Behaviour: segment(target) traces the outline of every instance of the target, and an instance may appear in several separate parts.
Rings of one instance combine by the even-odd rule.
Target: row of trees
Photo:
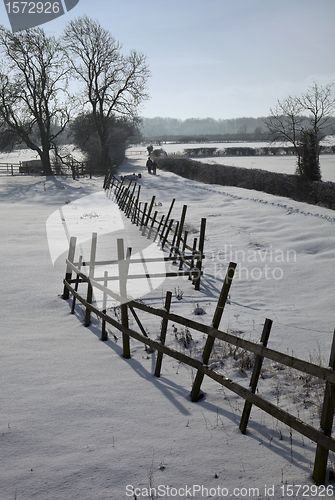
[[[121,46],[106,29],[102,28],[98,22],[84,16],[68,23],[63,34],[59,39],[48,35],[40,28],[13,33],[0,25],[0,149],[9,151],[19,144],[24,144],[38,154],[42,162],[45,174],[52,175],[50,155],[51,150],[57,151],[60,138],[69,125],[73,135],[73,142],[86,154],[88,162],[92,162],[104,173],[118,162],[122,161],[122,150],[127,139],[136,132],[138,123],[138,107],[148,97],[146,85],[150,72],[144,55],[133,50],[128,56],[121,55]],[[76,93],[70,91],[76,81]]]
[[[258,136],[256,139],[262,139],[262,133],[265,133],[266,128],[261,117],[257,118],[247,117],[231,119],[195,118],[191,118],[183,120],[174,118],[164,117],[156,117],[152,118],[143,118],[143,122],[141,126],[141,131],[144,137],[154,140],[160,139],[163,137],[200,137],[213,136],[238,135],[242,140],[244,136],[252,134]]]

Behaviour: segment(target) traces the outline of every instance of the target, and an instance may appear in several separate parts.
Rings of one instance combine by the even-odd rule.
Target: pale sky
[[[278,99],[283,99],[290,95],[299,95],[315,82],[321,85],[335,82],[335,0],[116,0],[80,0],[77,6],[63,16],[41,26],[50,34],[59,35],[68,21],[85,14],[99,21],[123,46],[124,55],[132,49],[145,53],[152,75],[148,83],[151,99],[143,105],[139,115],[147,117],[198,118],[211,117],[217,119],[266,116]],[[10,28],[4,5],[1,16],[3,25]]]

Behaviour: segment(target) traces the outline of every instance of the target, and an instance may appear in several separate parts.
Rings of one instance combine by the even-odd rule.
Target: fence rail
[[[70,163],[57,164],[53,166],[53,170],[55,173],[55,175],[72,175],[73,178],[88,175],[92,176],[92,171],[88,168],[86,162],[78,162],[70,164]],[[38,174],[40,175],[43,174],[43,168],[41,167],[24,165],[25,162],[13,163],[8,163],[4,162],[0,164],[0,173],[7,173],[13,176],[19,174],[27,174],[31,175]]]
[[[126,156],[141,155],[146,155],[148,154],[147,151],[143,150],[126,150]]]
[[[6,172],[12,175],[16,174],[14,173],[19,173],[19,170],[21,166],[21,163],[15,164],[17,163],[0,163],[0,172]]]

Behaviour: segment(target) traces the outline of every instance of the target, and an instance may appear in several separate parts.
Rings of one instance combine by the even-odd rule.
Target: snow
[[[83,327],[83,309],[78,305],[74,315],[70,314],[71,303],[61,299],[66,250],[64,240],[77,232],[79,249],[88,255],[90,231],[98,233],[97,258],[116,255],[116,238],[122,237],[135,254],[150,248],[152,243],[117,210],[113,201],[102,191],[102,177],[80,179],[0,175],[2,282],[1,365],[2,395],[0,426],[1,452],[0,499],[75,500],[133,499],[133,487],[138,498],[150,498],[149,486],[157,488],[155,498],[220,498],[224,496],[285,499],[287,485],[305,485],[311,489],[315,444],[253,407],[247,434],[242,436],[238,427],[244,401],[206,377],[202,387],[205,397],[197,403],[190,402],[189,394],[195,374],[194,370],[164,356],[161,378],[154,378],[156,353],[148,353],[140,343],[131,340],[131,360],[123,359],[120,333],[110,328],[108,342],[100,342],[101,325],[94,316],[89,328]],[[229,260],[237,260],[238,266],[220,327],[249,340],[259,341],[265,317],[274,320],[268,347],[306,359],[327,362],[335,324],[334,301],[335,212],[327,209],[240,188],[204,184],[180,178],[171,173],[158,171],[156,177],[146,173],[144,156],[130,158],[120,169],[120,174],[141,173],[141,200],[145,202],[156,196],[158,216],[167,212],[172,198],[177,198],[172,216],[179,219],[184,203],[188,206],[186,221],[191,237],[197,237],[202,216],[207,220],[204,269],[201,289],[198,293],[186,278],[165,279],[148,293],[145,288],[137,294],[146,304],[163,308],[166,290],[173,293],[171,311],[207,324],[211,322]],[[263,377],[259,383],[260,394],[319,428],[314,387],[292,370],[278,370],[269,362],[264,364]],[[251,372],[242,369],[243,356],[230,356],[225,347],[216,344],[217,360],[212,360],[224,374],[247,387]],[[204,337],[191,331],[193,340],[186,349],[175,338],[173,326],[168,324],[167,344],[200,358]],[[160,331],[160,319],[139,314],[151,338],[155,339]],[[194,316],[196,307],[203,308],[206,314]],[[329,467],[334,467],[334,455],[330,453]],[[174,326],[181,335],[183,327]],[[218,361],[226,349],[222,364]]]

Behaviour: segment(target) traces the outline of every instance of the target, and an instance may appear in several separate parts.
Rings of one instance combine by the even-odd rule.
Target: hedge
[[[181,157],[166,157],[157,160],[158,168],[163,170],[172,172],[187,179],[194,180],[209,184],[214,184],[238,187],[265,192],[273,195],[286,197],[294,200],[324,207],[335,210],[335,183],[318,181],[310,182],[303,179],[297,175],[291,175],[256,169],[249,169],[223,165],[211,164],[207,164]]]

